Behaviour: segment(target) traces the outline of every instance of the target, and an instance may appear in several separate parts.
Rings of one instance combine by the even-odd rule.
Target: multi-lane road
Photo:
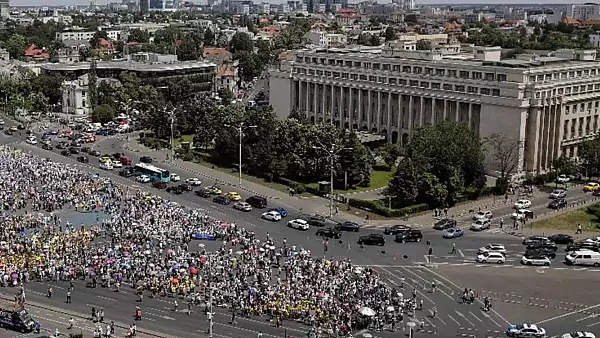
[[[363,229],[358,233],[344,233],[340,241],[330,241],[326,257],[353,259],[354,264],[372,266],[391,287],[399,288],[404,284],[403,294],[408,297],[415,289],[418,298],[423,300],[424,309],[417,314],[417,319],[425,324],[423,334],[442,336],[469,335],[476,337],[501,337],[508,323],[540,322],[552,336],[575,330],[593,331],[600,328],[600,320],[595,317],[598,304],[594,304],[594,281],[600,277],[600,271],[563,266],[560,253],[549,268],[536,268],[520,266],[519,261],[524,248],[520,238],[508,236],[496,230],[473,233],[468,231],[464,237],[453,240],[443,240],[440,233],[431,229],[431,224],[420,224],[424,235],[424,242],[400,244],[389,240],[385,247],[361,247],[356,244],[359,235],[382,231],[378,229]],[[243,213],[192,194],[173,195],[118,176],[116,172],[102,171],[93,157],[88,164],[77,163],[74,157],[67,158],[31,145],[21,143],[17,135],[12,137],[1,134],[0,143],[9,143],[53,160],[76,165],[109,177],[122,184],[143,188],[187,206],[203,209],[224,220],[242,225],[261,235],[268,233],[276,240],[287,238],[289,242],[313,251],[313,255],[325,255],[323,241],[315,235],[315,229],[302,232],[285,227],[287,221],[273,222],[261,220],[259,210]],[[107,320],[114,320],[126,326],[132,322],[136,299],[130,288],[118,293],[102,288],[90,289],[81,284],[76,287],[72,304],[65,304],[65,284],[54,283],[55,295],[50,300],[46,296],[47,283],[29,283],[27,300],[88,315],[92,306],[105,308]],[[144,299],[145,319],[137,328],[161,332],[166,336],[186,337],[204,335],[208,322],[200,309],[196,308],[188,315],[187,311],[173,311],[173,298]],[[238,323],[232,326],[228,309],[217,309],[215,320],[215,337],[244,337],[255,336],[262,332],[265,337],[277,337],[286,334],[293,337],[305,336],[309,328],[300,323],[286,322],[280,329],[260,318],[237,318]],[[474,262],[475,250],[491,242],[504,244],[508,251],[506,264],[490,266]],[[481,298],[488,296],[492,301],[494,311],[482,312],[480,303],[464,305],[457,302],[464,288],[473,288]],[[124,141],[114,138],[100,141],[95,148],[104,153],[125,152],[138,162],[139,154],[125,151],[121,147]],[[508,205],[494,210],[494,219],[505,218],[505,227],[513,224],[507,220],[513,211]],[[544,211],[549,200],[543,196],[532,199],[534,214]],[[162,163],[158,165],[177,173],[184,180],[193,176],[189,171]],[[572,202],[586,198],[581,189],[571,189],[568,197]],[[286,206],[290,214],[287,219],[301,217],[302,212]],[[467,227],[470,223],[470,217],[458,219],[460,225]],[[430,241],[434,255],[429,258],[425,241]],[[449,254],[453,243],[457,243],[457,254]],[[437,284],[437,292],[431,293],[431,283]],[[374,335],[391,336],[390,332],[381,332]],[[434,319],[430,314],[433,309],[438,311]],[[48,317],[55,321],[66,316]],[[242,191],[238,191],[244,199],[249,196]],[[203,185],[215,184],[203,179]],[[270,206],[275,206],[278,201],[269,201]],[[82,325],[92,325],[81,318]]]

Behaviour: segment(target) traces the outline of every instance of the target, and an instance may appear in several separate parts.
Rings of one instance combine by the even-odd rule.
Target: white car
[[[478,219],[471,224],[470,229],[476,231],[481,231],[485,229],[490,229],[491,225],[491,221],[488,219]]]
[[[248,212],[252,210],[252,206],[249,203],[245,202],[238,202],[233,205],[233,208],[241,211]]]
[[[478,250],[478,254],[481,254],[487,252],[498,252],[504,254],[506,254],[506,248],[501,244],[489,244],[484,247],[479,248]]]
[[[122,163],[118,161],[115,161],[111,163],[114,169],[115,168],[122,168],[123,166],[123,164]]]
[[[36,139],[32,137],[29,138],[25,141],[30,144],[34,145],[38,143]]]
[[[106,170],[112,170],[114,168],[112,163],[110,162],[105,162],[100,164],[100,168]]]
[[[586,239],[585,241],[587,242],[596,243],[600,243],[600,236],[596,237],[594,237]]]
[[[528,216],[531,212],[530,210],[524,209],[520,209],[513,213],[511,216],[512,219],[521,220],[526,219],[530,216]]]
[[[520,210],[521,209],[526,209],[530,208],[532,204],[530,200],[522,199],[523,200],[518,200],[514,205],[514,209]]]
[[[151,181],[150,177],[146,175],[142,175],[138,176],[136,180],[141,183],[147,183]]]
[[[539,338],[546,337],[546,331],[542,328],[534,324],[525,324],[519,325],[510,325],[507,330],[506,334],[510,337],[534,337]]]
[[[557,177],[557,181],[560,183],[568,183],[570,181],[570,177],[564,174],[562,174]]]
[[[594,338],[596,337],[593,333],[589,332],[572,332],[570,333],[566,333],[561,336],[563,338]]]
[[[174,182],[177,182],[181,180],[180,176],[174,173],[171,173],[170,176],[170,180]]]
[[[275,221],[280,221],[281,219],[281,215],[276,211],[268,211],[270,212],[266,212],[261,215],[261,218],[268,220]]]
[[[566,197],[567,191],[563,189],[557,189],[551,192],[549,197],[553,199],[565,198]]]
[[[308,222],[302,219],[296,219],[289,221],[288,226],[295,229],[302,230],[308,230],[310,226],[309,226]]]
[[[532,265],[543,266],[550,266],[551,262],[550,258],[549,258],[545,256],[537,255],[527,255],[527,254],[522,256],[521,260],[521,264],[525,265],[529,265],[534,266]]]
[[[492,212],[490,211],[480,211],[475,214],[474,213],[473,219],[474,221],[481,220],[490,220],[493,216]]]
[[[491,263],[504,264],[506,260],[505,256],[500,252],[485,252],[478,255],[477,256],[476,261],[479,263]]]
[[[200,186],[202,184],[200,179],[198,178],[188,178],[187,180],[186,178],[186,183],[193,186]]]

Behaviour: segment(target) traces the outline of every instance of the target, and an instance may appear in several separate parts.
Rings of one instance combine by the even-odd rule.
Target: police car
[[[566,333],[561,336],[563,338],[594,338],[596,337],[593,333],[589,332],[572,332],[570,333]]]
[[[510,337],[531,337],[542,338],[546,337],[546,331],[542,328],[534,324],[525,324],[519,325],[510,325],[507,330],[506,334]]]

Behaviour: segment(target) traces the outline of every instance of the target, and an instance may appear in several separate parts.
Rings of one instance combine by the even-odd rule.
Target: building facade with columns
[[[501,59],[499,47],[472,47],[468,50],[445,54],[439,51],[416,50],[411,42],[391,43],[380,49],[356,49],[300,50],[281,62],[280,68],[270,72],[270,102],[279,118],[285,119],[294,108],[305,111],[311,123],[330,123],[349,130],[360,130],[383,135],[391,142],[405,146],[415,130],[426,125],[448,120],[467,123],[482,139],[498,132],[519,141],[519,170],[540,173],[550,170],[552,161],[560,156],[577,157],[577,144],[596,135],[599,129],[598,119],[600,115],[600,63],[595,60],[596,51],[578,50],[560,50],[544,56],[532,55],[520,55],[515,59]],[[494,170],[491,161],[487,168]]]

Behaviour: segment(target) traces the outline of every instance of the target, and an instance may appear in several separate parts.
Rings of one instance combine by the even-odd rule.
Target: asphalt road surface
[[[204,209],[223,220],[240,224],[261,235],[268,233],[277,241],[287,238],[288,242],[312,251],[314,255],[322,255],[333,258],[350,258],[355,264],[372,266],[390,286],[397,287],[407,298],[415,291],[419,300],[423,299],[423,310],[419,311],[416,320],[424,324],[423,335],[435,335],[443,337],[462,335],[477,337],[501,337],[508,323],[540,322],[550,336],[578,330],[597,332],[600,328],[600,320],[595,317],[600,304],[594,304],[594,296],[600,271],[562,266],[560,254],[549,268],[521,267],[518,261],[523,250],[520,238],[503,235],[497,231],[467,232],[464,237],[453,240],[443,240],[440,232],[423,227],[424,241],[420,243],[394,243],[390,238],[384,247],[361,247],[356,244],[359,235],[382,232],[377,229],[363,229],[358,233],[344,233],[340,241],[331,241],[326,252],[322,239],[315,236],[315,229],[304,232],[286,228],[287,221],[273,222],[260,219],[261,210],[244,213],[199,197],[191,193],[170,196],[164,191],[148,186],[144,189],[191,207]],[[127,325],[132,324],[137,298],[129,287],[123,287],[121,292],[103,288],[91,289],[79,281],[73,293],[73,303],[65,304],[66,285],[60,282],[52,284],[56,293],[50,298],[45,297],[48,283],[30,283],[27,287],[27,300],[79,313],[82,317],[89,316],[91,305],[105,309],[106,321],[114,320]],[[138,327],[179,337],[203,336],[208,326],[202,307],[192,309],[190,314],[182,301],[177,312],[173,310],[174,298],[145,299],[141,305],[146,315]],[[236,318],[237,323],[232,325],[229,310],[216,308],[214,329],[215,337],[250,337],[262,332],[265,337],[279,337],[285,334],[294,337],[305,336],[309,328],[302,323],[284,322],[282,328],[276,328],[270,323],[260,318]],[[76,163],[75,156],[69,158],[19,142],[19,138],[1,134],[0,143],[13,145],[59,162],[70,163],[111,178],[120,183],[141,188],[142,184],[118,176],[116,172],[102,171],[92,157],[89,164]],[[504,244],[509,251],[505,265],[492,265],[477,264],[473,261],[476,249],[491,242]],[[479,303],[468,305],[459,303],[463,288],[473,288],[481,299],[487,296],[492,300],[493,311],[483,312]],[[97,149],[108,154],[121,150],[117,139],[100,142]],[[192,176],[189,172],[162,163],[158,165],[180,175],[183,181]],[[544,209],[549,201],[545,198],[533,199],[533,211]],[[493,210],[496,219],[513,213],[509,206]],[[569,199],[584,199],[582,191],[569,191]],[[302,211],[289,209],[288,220],[302,216]],[[375,332],[375,336],[392,337],[392,332]],[[433,256],[428,256],[426,240],[431,242]],[[468,226],[470,220],[466,217],[458,220],[461,225]],[[453,242],[457,247],[457,254],[449,255]],[[432,292],[431,283],[436,283],[436,293]],[[130,153],[136,163],[139,159],[135,153]],[[4,294],[12,293],[13,289],[3,289]],[[82,323],[91,327],[89,321],[81,319]],[[269,201],[270,207],[276,205],[278,201]],[[203,185],[215,184],[203,179]],[[49,317],[61,323],[60,317]],[[244,199],[249,195],[239,191]],[[432,313],[435,308],[437,314],[434,319]],[[203,242],[209,247],[215,243]]]

